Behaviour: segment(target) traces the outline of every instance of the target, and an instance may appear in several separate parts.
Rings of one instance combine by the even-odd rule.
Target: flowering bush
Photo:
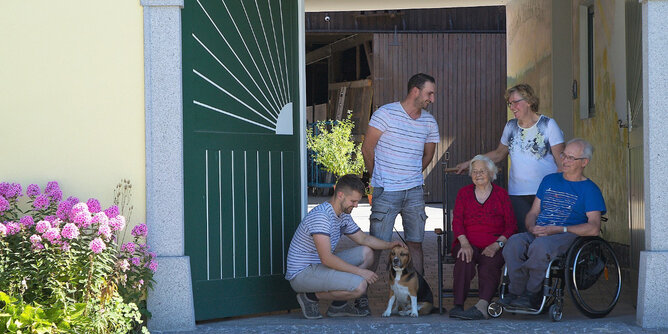
[[[42,192],[38,185],[32,184],[26,188],[27,205],[20,204],[23,190],[20,184],[0,183],[0,332],[40,331],[47,332],[129,332],[135,330],[142,330],[140,309],[145,310],[145,300],[147,289],[151,287],[153,273],[157,268],[156,255],[149,251],[145,240],[147,232],[145,224],[137,225],[132,232],[135,240],[124,244],[118,252],[115,234],[125,229],[126,222],[115,205],[103,210],[98,200],[93,199],[83,202],[75,197],[70,197],[65,200],[57,182],[49,182]]]

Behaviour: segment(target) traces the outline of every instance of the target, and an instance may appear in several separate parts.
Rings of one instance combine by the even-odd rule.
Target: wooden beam
[[[306,66],[311,64],[330,57],[332,53],[343,51],[361,44],[363,44],[368,41],[372,40],[372,34],[355,34],[339,40],[328,45],[307,53],[306,56]]]
[[[369,68],[371,77],[373,77],[373,59],[372,48],[373,40],[366,42],[363,43],[367,61]]]

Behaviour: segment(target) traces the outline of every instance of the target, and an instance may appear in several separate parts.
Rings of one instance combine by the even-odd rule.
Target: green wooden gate
[[[300,168],[298,62],[298,1],[256,0],[187,0],[182,13],[183,31],[183,72],[185,223],[185,250],[191,261],[196,320],[201,320],[271,311],[297,307],[293,293],[284,277],[287,250],[295,228],[299,221],[301,190]]]

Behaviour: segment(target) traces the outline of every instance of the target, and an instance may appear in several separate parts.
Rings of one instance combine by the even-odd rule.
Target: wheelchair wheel
[[[563,314],[562,309],[558,304],[554,304],[550,306],[549,311],[550,316],[552,320],[552,321],[556,322],[561,321]]]
[[[598,318],[606,316],[615,306],[620,296],[621,288],[621,270],[617,259],[611,246],[605,241],[598,237],[584,237],[578,239],[569,250],[566,260],[566,268],[564,272],[566,287],[576,306],[583,314],[590,318]]]
[[[499,304],[497,302],[493,302],[488,305],[487,312],[489,316],[493,318],[497,318],[501,316],[503,312],[503,307]]]

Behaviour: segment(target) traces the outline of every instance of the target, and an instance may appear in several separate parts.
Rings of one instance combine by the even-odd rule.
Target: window
[[[580,34],[580,41],[579,45],[580,49],[580,85],[579,89],[580,93],[580,118],[585,119],[593,117],[595,113],[595,82],[594,41],[594,5],[580,6],[579,18]]]

